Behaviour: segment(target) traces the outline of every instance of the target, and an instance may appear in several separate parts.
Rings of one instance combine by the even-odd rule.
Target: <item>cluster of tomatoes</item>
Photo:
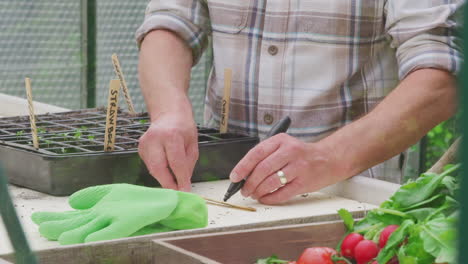
[[[361,234],[355,233],[350,233],[343,239],[340,250],[341,250],[341,257],[334,249],[326,247],[312,247],[304,250],[297,261],[287,262],[290,264],[344,264],[351,263],[347,260],[355,260],[359,264],[377,264],[379,263],[375,260],[381,248],[385,246],[389,237],[398,227],[397,225],[390,225],[383,229],[383,230],[380,234],[378,243],[376,243],[372,240],[365,239]],[[398,264],[398,259],[393,259],[387,264]]]

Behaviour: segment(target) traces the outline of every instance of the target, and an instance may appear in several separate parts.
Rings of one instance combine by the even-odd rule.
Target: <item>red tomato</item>
[[[341,254],[345,257],[349,258],[354,259],[354,249],[359,242],[365,239],[364,238],[363,236],[357,233],[350,233],[344,238],[342,243],[341,246]]]
[[[302,253],[297,261],[297,264],[334,264],[332,260],[332,256],[338,253],[334,250],[334,249],[326,247],[312,247],[310,248],[306,248]]]

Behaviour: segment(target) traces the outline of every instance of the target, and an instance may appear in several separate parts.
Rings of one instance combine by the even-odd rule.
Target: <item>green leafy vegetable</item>
[[[343,220],[346,227],[348,231],[348,232],[352,232],[354,229],[354,221],[353,217],[351,213],[345,209],[341,209],[337,211],[339,212],[338,213]]]
[[[400,264],[407,263],[434,263],[435,258],[424,250],[423,243],[422,239],[417,234],[418,231],[417,228],[413,228],[409,231],[413,234],[410,234],[407,244],[401,246],[398,252],[398,257]]]
[[[447,219],[442,213],[432,220],[422,225],[420,236],[424,244],[424,249],[432,255],[436,257],[436,263],[454,263],[456,259],[456,247],[455,243],[456,239],[456,229],[454,228],[456,221],[456,219],[452,217]]]
[[[434,191],[438,188],[444,177],[448,175],[452,172],[459,168],[459,165],[452,167],[440,174],[430,173],[425,173],[419,178],[415,181],[402,186],[390,199],[395,202],[395,207],[402,210],[406,209],[429,198]]]
[[[399,246],[407,237],[409,233],[411,227],[415,225],[415,223],[411,220],[405,220],[398,229],[395,230],[390,236],[384,248],[380,251],[378,256],[377,257],[377,262],[380,263],[385,263],[389,261],[395,254],[396,251]]]
[[[284,260],[279,259],[276,255],[273,255],[267,258],[262,259],[258,259],[255,264],[268,264],[283,263],[287,263],[290,261]]]
[[[369,211],[366,217],[353,224],[349,218],[350,213],[343,209],[338,212],[344,221],[346,228],[353,227],[353,232],[359,233],[369,240],[377,241],[379,235],[386,226],[393,225],[399,225],[398,229],[393,232],[385,245],[376,257],[379,264],[384,264],[397,257],[400,264],[450,263],[448,264],[456,264],[456,223],[459,213],[459,204],[456,197],[460,187],[456,172],[460,168],[460,164],[445,167],[445,171],[441,174],[427,173],[422,175],[418,180],[410,182],[402,186],[386,201],[377,208]]]

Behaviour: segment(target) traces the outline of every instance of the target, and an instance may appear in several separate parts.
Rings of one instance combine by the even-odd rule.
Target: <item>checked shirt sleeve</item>
[[[146,9],[144,22],[138,29],[136,33],[136,39],[139,47],[147,33],[159,29],[169,30],[175,33],[186,42],[192,51],[193,59],[195,65],[208,45],[208,35],[211,30],[209,22],[209,17],[207,3],[203,0],[151,0]]]
[[[455,32],[459,26],[456,16],[461,10],[464,0],[433,0],[429,1],[415,0],[388,0],[385,7],[387,16],[386,27],[387,32],[392,40],[392,47],[396,48],[396,54],[399,66],[399,75],[400,79],[404,78],[410,73],[418,69],[427,68],[433,68],[445,70],[454,74],[460,70],[462,58],[461,53],[460,41],[456,36]]]

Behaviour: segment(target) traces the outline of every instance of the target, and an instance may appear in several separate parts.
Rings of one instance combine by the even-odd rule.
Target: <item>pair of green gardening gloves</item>
[[[50,240],[56,240],[63,245],[106,240],[168,231],[186,229],[201,228],[207,226],[207,209],[205,201],[198,195],[166,189],[145,187],[127,184],[112,184],[86,188],[71,195],[69,199],[69,204],[76,211],[58,212],[37,212],[32,215],[32,220],[39,225],[39,231],[41,235]]]

